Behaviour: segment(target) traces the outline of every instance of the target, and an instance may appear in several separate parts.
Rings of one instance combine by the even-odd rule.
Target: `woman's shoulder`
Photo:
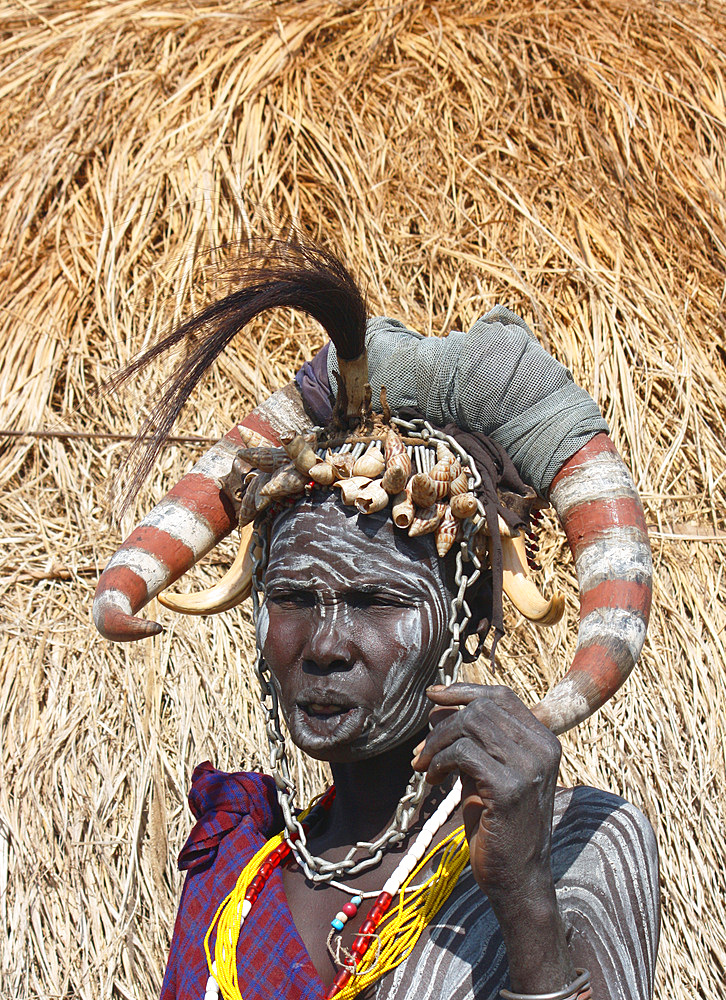
[[[197,819],[207,812],[220,810],[248,814],[261,810],[265,813],[273,809],[277,810],[277,797],[274,780],[270,775],[249,771],[226,772],[216,768],[208,760],[194,767],[188,799],[191,811]]]
[[[567,788],[558,788],[555,798],[553,825],[553,831],[564,835],[578,829],[589,836],[597,835],[600,830],[616,830],[624,832],[629,829],[638,831],[640,835],[652,841],[655,847],[655,835],[648,819],[640,809],[617,794],[599,788],[584,785]]]
[[[640,810],[616,794],[587,786],[559,789],[555,799],[551,861],[558,903],[570,935],[589,933],[598,940],[599,960],[608,968],[610,952],[617,955],[625,992],[634,984],[629,996],[649,996],[648,990],[637,989],[638,976],[629,966],[636,965],[651,969],[655,957],[659,923],[656,840],[650,823]],[[434,919],[409,959],[381,981],[375,994],[376,1000],[433,1000],[441,996],[496,998],[507,979],[507,956],[499,925],[487,899],[467,866],[460,876],[456,888]]]
[[[587,786],[578,786],[571,788],[558,790],[555,800],[552,842],[552,867],[556,883],[562,881],[572,884],[612,877],[617,871],[625,880],[653,883],[652,889],[655,894],[658,877],[658,857],[656,837],[652,825],[640,809],[616,794]]]
[[[243,827],[252,839],[267,839],[280,829],[282,821],[274,779],[268,775],[248,771],[228,772],[219,770],[207,761],[197,766],[193,773],[188,799],[190,810],[197,821],[179,855],[179,868],[183,870],[195,867],[214,856],[220,843],[231,831]]]

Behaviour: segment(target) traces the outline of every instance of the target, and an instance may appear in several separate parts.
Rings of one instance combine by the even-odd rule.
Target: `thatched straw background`
[[[590,782],[624,794],[644,808],[657,829],[661,849],[664,920],[658,992],[671,1000],[721,995],[724,974],[724,612],[726,354],[724,350],[726,139],[726,3],[641,0],[478,2],[245,2],[2,0],[0,4],[0,337],[0,429],[132,433],[143,410],[143,390],[99,402],[88,394],[103,375],[224,287],[217,266],[234,251],[199,253],[259,230],[259,219],[290,220],[340,247],[368,284],[372,308],[400,317],[427,334],[465,327],[494,302],[511,304],[599,401],[641,490],[651,527],[657,577],[653,622],[641,667],[616,701],[565,741],[564,780]],[[248,610],[201,622],[150,609],[169,627],[160,640],[134,648],[112,647],[94,634],[88,612],[98,572],[134,519],[109,527],[105,488],[124,457],[118,441],[56,438],[6,440],[2,458],[2,765],[0,785],[0,991],[3,997],[145,998],[159,987],[180,882],[173,859],[191,823],[184,799],[192,766],[205,758],[229,768],[261,762],[261,731],[252,691]],[[322,341],[310,324],[283,314],[259,321],[191,404],[179,432],[214,436],[268,390],[281,384]],[[510,616],[515,633],[500,646],[500,674],[532,700],[564,669],[574,645],[575,603],[567,625],[538,635]],[[197,453],[192,446],[169,445],[136,510],[145,511]],[[544,580],[576,590],[562,535],[552,528],[544,544]],[[195,588],[220,574],[232,542],[189,581]]]

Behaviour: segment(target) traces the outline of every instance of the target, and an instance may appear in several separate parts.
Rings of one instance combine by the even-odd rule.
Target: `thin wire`
[[[381,890],[365,891],[361,891],[335,880],[329,880],[327,883],[328,886],[338,889],[352,896],[358,896],[362,899],[370,899],[377,898],[380,894]],[[421,883],[414,886],[407,886],[400,891],[407,893],[418,891],[425,887],[426,883]]]
[[[0,437],[44,439],[60,439],[97,441],[136,441],[138,435],[128,434],[119,434],[102,432],[60,431],[39,431],[2,429],[0,433]],[[190,436],[171,436],[164,439],[164,444],[193,444],[205,445],[218,443],[219,437]],[[148,441],[152,438],[148,434],[139,439],[139,441]]]

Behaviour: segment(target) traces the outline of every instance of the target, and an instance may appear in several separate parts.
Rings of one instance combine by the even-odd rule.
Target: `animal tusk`
[[[535,585],[527,576],[527,565],[524,538],[521,534],[515,537],[502,536],[503,574],[503,589],[514,606],[528,619],[541,626],[548,626],[556,624],[564,613],[564,596],[555,592],[549,601],[544,598]]]
[[[157,597],[160,603],[171,610],[183,614],[194,615],[213,614],[231,609],[250,596],[252,585],[252,562],[251,547],[253,523],[249,523],[240,528],[240,544],[236,558],[224,577],[214,586],[196,594],[179,594],[161,593]]]

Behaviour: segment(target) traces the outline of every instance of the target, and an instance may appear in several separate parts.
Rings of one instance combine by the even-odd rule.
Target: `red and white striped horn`
[[[235,514],[220,487],[220,480],[230,472],[237,450],[249,441],[249,431],[274,444],[279,443],[279,434],[298,433],[310,427],[298,389],[291,384],[275,393],[210,449],[135,529],[110,560],[99,580],[93,605],[94,623],[104,637],[119,642],[130,641],[158,634],[163,629],[159,624],[136,617],[136,613],[160,592],[181,576],[236,526]]]
[[[533,710],[554,733],[562,733],[592,714],[619,689],[637,661],[645,638],[651,600],[652,561],[643,511],[633,481],[609,437],[600,433],[566,462],[553,481],[550,497],[567,535],[577,570],[580,593],[580,625],[575,656],[568,672]],[[129,641],[159,633],[161,625],[134,617],[146,603],[181,576],[234,527],[234,513],[220,490],[219,480],[229,472],[238,448],[248,440],[245,432],[253,431],[275,444],[283,432],[298,433],[310,426],[297,388],[290,386],[276,393],[213,447],[147,516],[112,557],[99,582],[93,609],[95,623],[104,637],[118,641]]]
[[[574,660],[566,676],[553,687],[533,711],[556,734],[566,731],[593,713],[611,697],[629,675],[637,661],[645,639],[652,594],[652,559],[644,513],[632,479],[609,437],[600,433],[566,462],[553,481],[549,496],[565,529],[576,566],[580,595],[580,623]]]

